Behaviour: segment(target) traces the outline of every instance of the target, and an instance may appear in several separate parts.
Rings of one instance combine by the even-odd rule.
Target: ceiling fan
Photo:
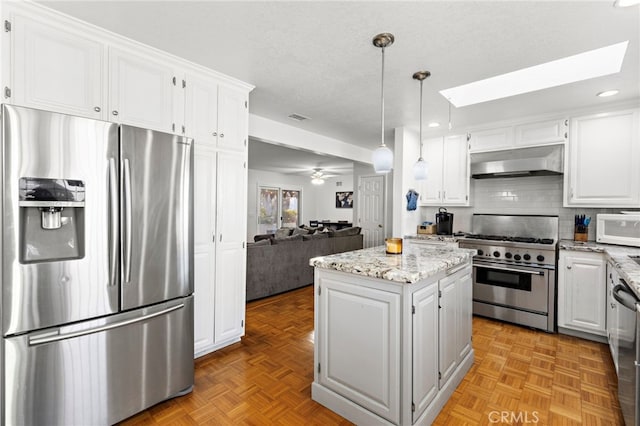
[[[313,168],[313,172],[311,175],[311,183],[317,185],[323,184],[326,178],[337,176],[335,175],[330,175],[325,173],[322,168]]]

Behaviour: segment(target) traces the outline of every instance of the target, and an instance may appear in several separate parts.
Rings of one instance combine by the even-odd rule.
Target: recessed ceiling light
[[[440,126],[440,123],[436,122],[432,122],[428,124],[428,127],[432,128],[436,128]]]
[[[628,7],[640,4],[640,0],[615,0],[614,3],[614,7]]]
[[[602,97],[607,97],[615,95],[619,93],[619,91],[617,90],[606,90],[608,91],[604,91],[597,94],[597,96]]]
[[[440,93],[456,107],[466,106],[563,85],[619,72],[628,46],[628,41],[623,42],[519,70],[440,91]]]

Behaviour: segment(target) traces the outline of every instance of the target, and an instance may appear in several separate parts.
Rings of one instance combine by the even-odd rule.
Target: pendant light
[[[393,164],[393,152],[385,145],[384,138],[384,52],[386,47],[394,43],[394,36],[390,33],[383,33],[376,35],[373,39],[374,46],[381,48],[382,52],[381,103],[381,145],[373,152],[372,159],[374,169],[376,173],[387,173],[391,171]]]
[[[427,177],[427,172],[428,170],[426,161],[423,159],[422,154],[423,141],[422,136],[422,127],[423,105],[423,81],[432,74],[428,71],[419,71],[413,74],[413,79],[419,80],[420,84],[420,119],[419,142],[419,157],[417,161],[413,167],[414,178],[417,180],[425,180]]]

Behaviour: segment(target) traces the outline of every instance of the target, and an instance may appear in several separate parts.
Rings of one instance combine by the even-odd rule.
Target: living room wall
[[[248,173],[247,210],[247,241],[251,242],[257,233],[257,220],[258,186],[271,186],[289,189],[298,189],[302,191],[302,196],[299,202],[300,210],[300,223],[308,224],[309,220],[322,219],[329,219],[333,221],[342,220],[352,221],[354,208],[335,208],[335,193],[353,191],[353,175],[346,175],[327,179],[323,185],[313,185],[307,177],[250,169]],[[342,186],[336,186],[336,182],[342,182]]]

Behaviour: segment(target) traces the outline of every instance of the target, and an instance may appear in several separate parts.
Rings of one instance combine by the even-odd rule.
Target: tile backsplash
[[[454,231],[471,232],[471,221],[473,213],[559,215],[559,235],[561,239],[573,239],[574,225],[574,215],[583,214],[592,218],[588,233],[588,240],[595,240],[596,213],[620,213],[621,208],[600,209],[596,208],[566,208],[562,207],[563,191],[563,176],[537,176],[533,177],[503,178],[471,180],[471,207],[447,207],[448,212],[454,213]],[[438,208],[432,207],[421,207],[421,219],[434,222]]]

